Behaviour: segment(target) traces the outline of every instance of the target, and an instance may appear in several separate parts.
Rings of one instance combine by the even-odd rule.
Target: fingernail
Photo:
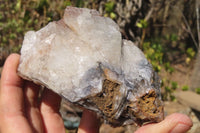
[[[191,128],[190,127],[189,125],[181,124],[177,124],[170,133],[182,133],[187,131]]]

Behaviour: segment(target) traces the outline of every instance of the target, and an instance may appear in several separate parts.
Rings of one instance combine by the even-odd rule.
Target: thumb
[[[146,132],[151,133],[184,133],[188,131],[192,126],[192,122],[190,118],[187,116],[183,114],[175,113],[171,115],[165,118],[166,119],[161,122],[156,124],[150,124],[143,126],[136,131],[135,133],[148,133]]]

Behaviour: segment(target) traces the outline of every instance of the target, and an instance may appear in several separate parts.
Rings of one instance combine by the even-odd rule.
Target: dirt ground
[[[178,88],[176,89],[180,90],[183,86],[187,85],[189,88],[190,84],[190,78],[192,74],[192,65],[179,64],[173,65],[171,66],[174,68],[174,72],[171,74],[168,72],[164,70],[162,70],[159,74],[162,80],[163,79],[167,77],[168,80],[169,78],[169,80],[177,82],[178,86]]]

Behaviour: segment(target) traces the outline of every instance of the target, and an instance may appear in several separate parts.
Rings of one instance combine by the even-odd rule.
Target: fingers
[[[163,133],[184,133],[188,131],[192,126],[192,122],[190,118],[187,116],[183,114],[182,114],[175,113],[167,117],[166,118],[166,119],[161,122],[156,124],[152,124],[146,125],[138,129],[135,133],[156,133],[154,132]]]
[[[40,109],[42,115],[43,121],[45,127],[45,131],[49,133],[54,133],[56,132],[61,133],[65,133],[65,130],[63,121],[59,113],[60,103],[62,98],[55,93],[50,90],[46,89],[45,89],[42,95],[42,97]]]
[[[78,133],[98,133],[99,131],[100,124],[99,120],[96,115],[96,114],[87,110],[84,110],[81,120],[78,131]]]
[[[28,82],[28,80],[25,84],[24,95],[25,93],[25,98],[24,102],[25,100],[26,112],[25,110],[27,118],[34,132],[36,132],[40,133],[44,131],[43,126],[43,124],[39,108],[39,103],[38,99],[39,91],[40,87],[37,85],[31,82]]]
[[[6,61],[2,72],[1,87],[0,93],[1,95],[1,101],[4,105],[6,109],[6,110],[14,112],[20,110],[22,110],[23,104],[23,90],[21,89],[23,84],[23,80],[17,75],[17,70],[19,59],[19,55],[15,54],[13,54],[9,56]],[[12,105],[16,105],[15,106],[11,106]],[[7,105],[11,105],[9,106]]]
[[[14,133],[20,132],[24,132],[28,133],[31,132],[31,129],[25,117],[24,116],[24,105],[23,101],[24,99],[23,95],[23,91],[21,87],[23,86],[23,81],[17,74],[17,69],[19,61],[19,55],[15,54],[11,54],[7,59],[4,66],[1,79],[0,100],[0,115],[1,121],[0,119],[1,132],[16,132]]]

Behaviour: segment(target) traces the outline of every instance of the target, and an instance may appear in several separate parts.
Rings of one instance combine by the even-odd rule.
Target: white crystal
[[[152,69],[142,52],[130,41],[124,40],[122,41],[119,28],[113,20],[109,18],[99,16],[98,11],[86,9],[80,9],[78,13],[76,9],[77,8],[69,7],[65,11],[64,18],[57,22],[52,22],[37,32],[31,31],[26,33],[21,51],[21,62],[18,69],[20,73],[29,79],[33,79],[37,82],[44,85],[58,93],[67,96],[68,100],[72,102],[78,101],[78,100],[91,94],[90,91],[93,91],[93,94],[101,92],[102,88],[102,76],[96,77],[90,81],[81,82],[83,78],[92,67],[94,69],[99,67],[99,63],[106,65],[117,72],[119,74],[124,73],[129,81],[142,80],[138,78],[143,78],[150,82]],[[92,90],[87,90],[89,86],[92,86]]]
[[[65,11],[64,18],[59,21],[50,23],[39,31],[30,31],[26,34],[22,45],[20,63],[18,69],[19,74],[24,78],[35,82],[51,89],[71,102],[76,102],[92,110],[99,110],[98,108],[92,105],[85,105],[81,100],[99,93],[102,92],[103,83],[106,78],[116,83],[120,84],[119,95],[115,96],[114,113],[115,111],[114,120],[119,118],[125,106],[121,103],[127,96],[127,100],[135,100],[138,94],[133,92],[147,93],[153,87],[151,81],[154,73],[151,66],[143,54],[131,41],[123,40],[117,24],[112,19],[104,17],[101,17],[97,11],[81,8],[67,7]],[[141,87],[136,88],[136,84]]]

